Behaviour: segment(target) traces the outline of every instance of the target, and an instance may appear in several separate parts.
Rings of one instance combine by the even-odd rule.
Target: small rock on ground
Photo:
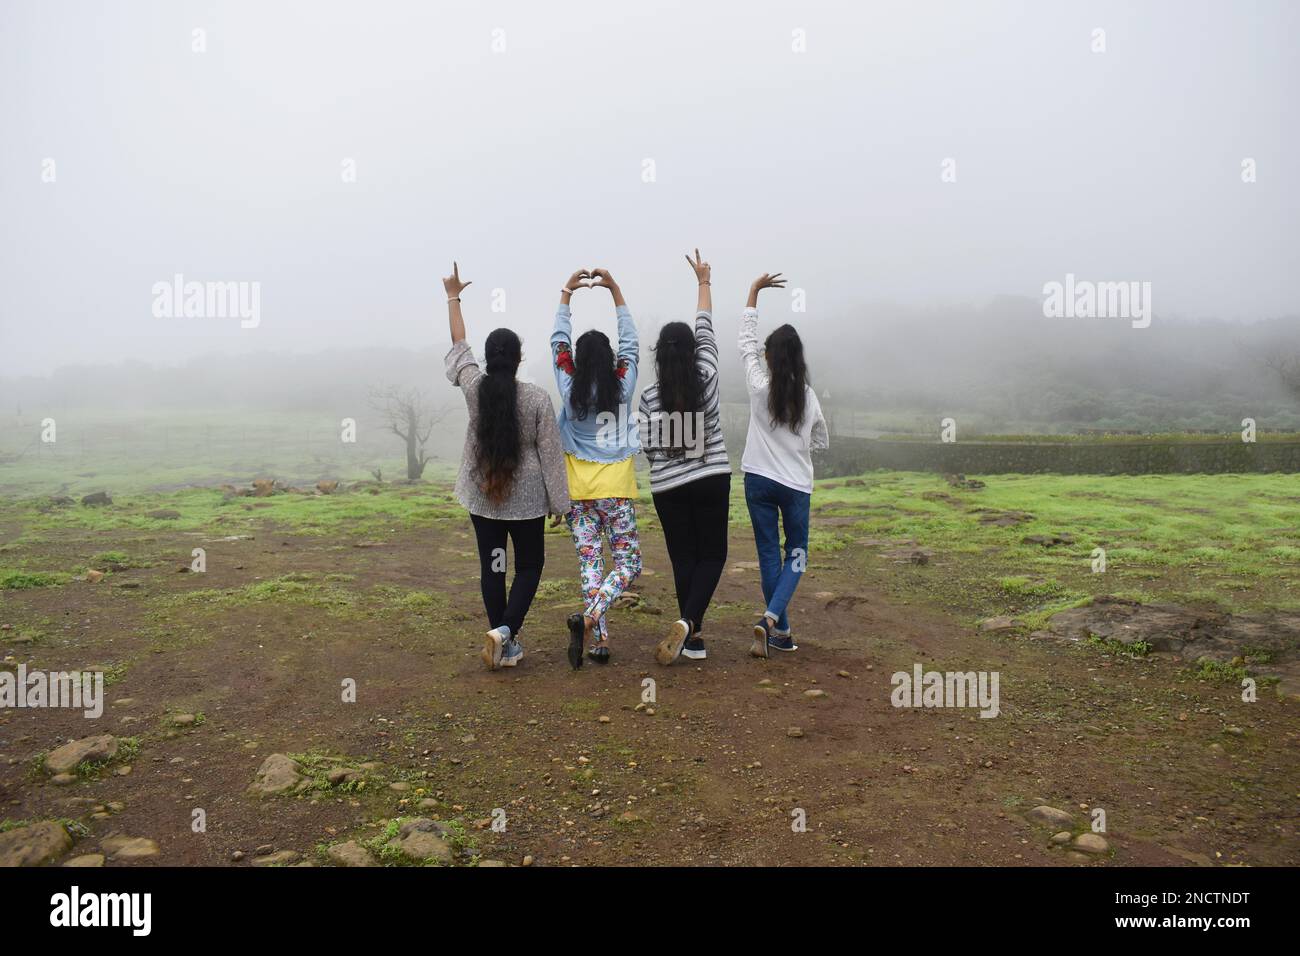
[[[248,789],[249,794],[264,795],[281,793],[302,786],[308,782],[301,772],[300,765],[287,755],[276,753],[268,756],[260,766],[254,780]]]
[[[115,835],[105,838],[101,843],[101,847],[108,856],[115,860],[126,860],[146,858],[159,855],[159,845],[153,840],[141,837],[131,837],[123,835]]]
[[[440,834],[446,829],[435,821],[425,818],[416,818],[403,824],[397,837],[389,842],[386,846],[397,850],[410,859],[423,862],[434,861],[445,864],[452,862],[453,854],[451,847]]]
[[[434,861],[441,863],[451,863],[453,856],[451,847],[440,837],[434,833],[416,830],[389,842],[387,846],[400,852],[409,859],[423,862]]]
[[[1081,834],[1074,839],[1073,845],[1074,849],[1090,854],[1099,855],[1107,853],[1109,849],[1107,841],[1098,834],[1090,832]]]
[[[36,866],[49,863],[71,848],[72,840],[63,825],[54,821],[41,821],[0,833],[0,867]]]
[[[300,854],[296,851],[288,849],[253,858],[250,864],[255,867],[269,867],[293,864],[299,860]]]
[[[76,767],[85,762],[101,762],[112,759],[118,751],[118,742],[114,736],[107,734],[102,734],[67,743],[52,751],[46,756],[44,764],[47,771],[55,775],[72,772]]]
[[[338,865],[348,867],[375,867],[377,863],[370,851],[354,840],[329,846],[325,854],[330,860]]]
[[[1045,805],[1040,805],[1027,812],[1026,817],[1033,822],[1051,826],[1058,830],[1074,826],[1074,816],[1069,812]]]

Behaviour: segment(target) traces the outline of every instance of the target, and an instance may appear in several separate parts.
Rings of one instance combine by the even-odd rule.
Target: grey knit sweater
[[[550,513],[560,514],[568,510],[570,503],[565,462],[555,412],[549,395],[537,385],[518,383],[517,404],[521,449],[521,459],[508,495],[501,503],[490,502],[481,489],[481,478],[476,467],[477,453],[476,430],[478,419],[477,388],[485,374],[479,367],[468,344],[463,341],[454,344],[445,359],[447,378],[462,389],[467,405],[469,420],[455,491],[458,501],[473,514],[489,518],[513,520],[534,518]]]

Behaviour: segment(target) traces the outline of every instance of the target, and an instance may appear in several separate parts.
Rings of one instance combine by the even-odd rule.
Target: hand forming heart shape
[[[600,268],[580,269],[572,274],[565,288],[572,294],[581,288],[589,288],[600,287],[613,290],[614,286],[614,281],[609,270]]]

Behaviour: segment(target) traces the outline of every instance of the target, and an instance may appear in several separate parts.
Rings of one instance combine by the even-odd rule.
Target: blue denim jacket
[[[579,459],[602,463],[618,462],[639,453],[640,447],[632,400],[636,389],[639,342],[634,323],[627,305],[617,307],[618,338],[617,361],[621,381],[619,421],[613,421],[594,412],[581,420],[575,417],[571,403],[573,372],[573,350],[571,336],[571,312],[567,305],[561,304],[557,310],[551,342],[553,364],[561,405],[557,421],[564,450]]]

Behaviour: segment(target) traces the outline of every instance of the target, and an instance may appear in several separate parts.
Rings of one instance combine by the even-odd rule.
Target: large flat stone
[[[38,866],[49,863],[71,848],[73,841],[62,824],[52,821],[42,821],[0,833],[0,867]]]
[[[1075,818],[1073,814],[1047,805],[1039,805],[1026,813],[1026,818],[1033,822],[1048,826],[1056,830],[1069,829],[1075,824]]]
[[[155,841],[141,837],[131,837],[119,834],[107,837],[101,842],[101,847],[106,854],[115,860],[129,860],[146,858],[157,856],[159,852],[159,846]]]
[[[84,762],[101,762],[112,759],[116,755],[119,743],[113,735],[104,734],[85,738],[65,744],[46,755],[44,764],[47,771],[53,774],[71,773]]]
[[[327,858],[338,865],[348,867],[372,867],[377,865],[375,858],[368,850],[356,841],[347,841],[329,847],[326,851]]]

